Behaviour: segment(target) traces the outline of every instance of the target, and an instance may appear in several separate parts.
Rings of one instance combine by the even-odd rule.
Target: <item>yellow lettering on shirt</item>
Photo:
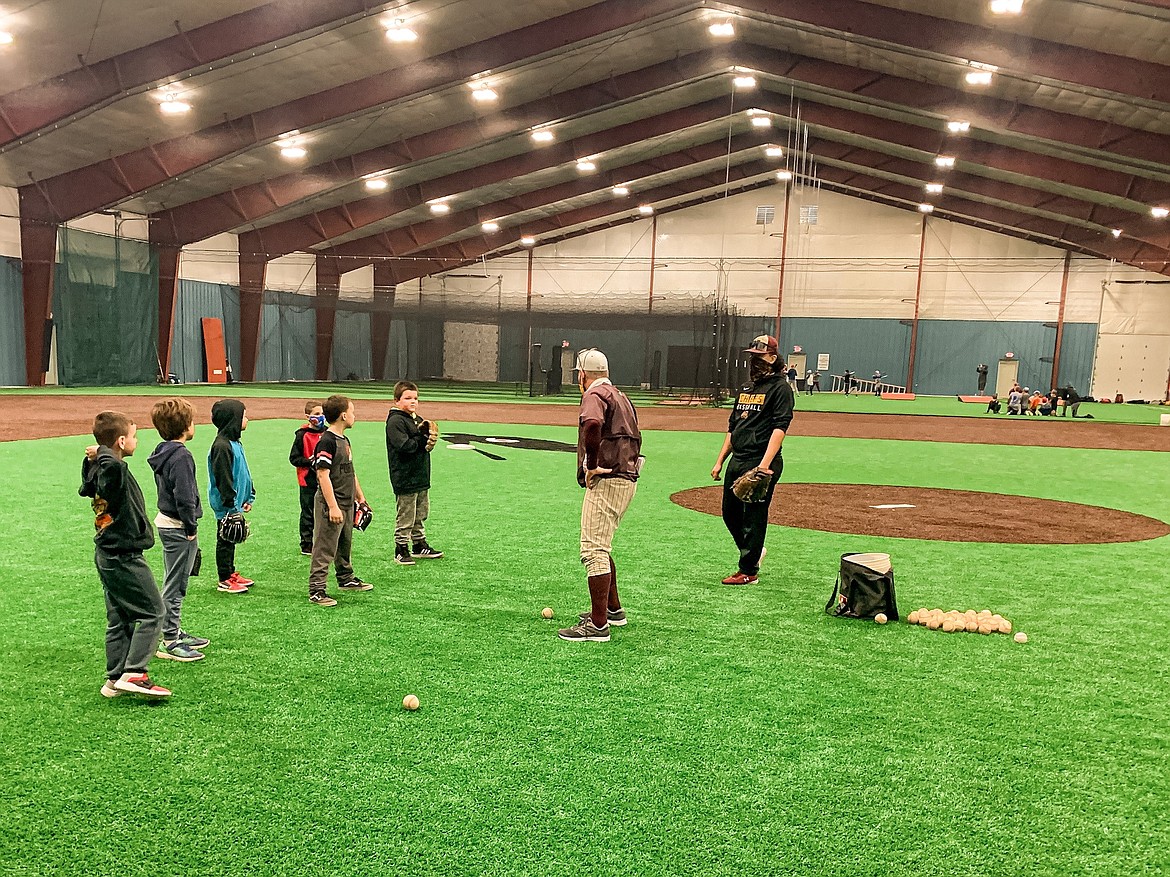
[[[742,405],[762,405],[765,400],[765,394],[758,394],[740,393],[737,404]]]

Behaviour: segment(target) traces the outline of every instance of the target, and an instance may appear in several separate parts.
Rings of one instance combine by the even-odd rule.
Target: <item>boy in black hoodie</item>
[[[395,386],[395,404],[389,411],[386,423],[386,440],[390,478],[396,499],[395,562],[404,565],[414,565],[414,558],[438,559],[443,557],[443,553],[431,547],[426,541],[424,524],[429,514],[429,495],[431,466],[430,453],[434,445],[429,422],[417,415],[418,387],[411,381],[399,381]]]
[[[133,454],[137,446],[136,425],[124,414],[107,411],[96,416],[92,430],[97,446],[88,450],[82,465],[82,483],[78,494],[90,498],[95,517],[95,562],[105,595],[108,622],[106,636],[107,677],[100,694],[111,699],[127,692],[153,697],[169,697],[172,692],[153,683],[146,670],[158,644],[164,616],[162,597],[142,551],[154,546],[154,533],[148,520],[143,495],[124,458]]]
[[[163,596],[166,613],[161,645],[155,657],[185,662],[201,661],[204,656],[200,649],[210,644],[209,640],[186,633],[180,627],[181,609],[198,551],[197,532],[202,510],[195,474],[195,461],[185,444],[194,437],[194,408],[187,400],[173,397],[164,399],[155,404],[151,412],[152,421],[162,440],[148,459],[156,480],[159,511],[155,522],[163,548],[165,574]]]
[[[248,421],[243,403],[232,398],[216,401],[212,408],[212,422],[219,431],[211,446],[208,457],[209,485],[209,503],[219,523],[229,514],[250,512],[255,498],[255,491],[241,441],[242,431],[246,429]],[[220,537],[217,527],[216,561],[220,592],[235,594],[246,593],[255,582],[240,575],[235,566],[235,544]]]

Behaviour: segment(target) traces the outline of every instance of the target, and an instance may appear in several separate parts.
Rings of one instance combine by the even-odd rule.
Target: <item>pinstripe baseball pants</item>
[[[623,478],[610,477],[597,479],[593,487],[586,490],[582,508],[581,527],[581,559],[589,576],[606,575],[610,573],[610,556],[613,537],[620,522],[635,495],[637,483]]]

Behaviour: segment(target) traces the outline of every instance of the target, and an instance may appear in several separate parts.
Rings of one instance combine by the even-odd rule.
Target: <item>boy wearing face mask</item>
[[[291,464],[296,467],[299,490],[300,510],[299,527],[300,550],[302,555],[311,556],[313,543],[314,519],[314,498],[318,488],[318,480],[312,463],[318,442],[327,428],[322,402],[315,400],[308,400],[303,407],[308,421],[296,430],[289,458]]]
[[[738,571],[722,581],[726,585],[749,585],[757,582],[760,563],[763,555],[770,501],[783,467],[781,447],[793,416],[794,394],[783,376],[776,338],[767,335],[756,337],[745,352],[750,354],[750,383],[738,392],[723,444],[711,473],[713,480],[719,480],[725,460],[730,457],[725,476],[722,503],[722,517],[739,550]],[[745,503],[735,496],[731,486],[740,476],[757,467],[773,477],[763,502]]]

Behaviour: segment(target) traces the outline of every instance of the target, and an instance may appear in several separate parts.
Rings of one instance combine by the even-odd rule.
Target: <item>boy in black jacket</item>
[[[318,487],[317,477],[313,465],[316,446],[327,426],[321,401],[309,400],[303,406],[308,421],[296,430],[289,458],[291,464],[296,468],[298,480],[300,505],[299,531],[301,555],[312,555],[314,522],[314,500]]]
[[[386,440],[390,478],[396,498],[397,514],[395,537],[395,562],[404,565],[414,565],[414,558],[439,559],[444,555],[426,542],[424,523],[429,514],[430,456],[434,443],[430,423],[417,416],[418,388],[413,382],[399,381],[395,386],[395,404],[390,410],[386,423]]]
[[[247,428],[248,420],[244,403],[235,399],[221,399],[212,405],[212,423],[219,431],[209,450],[208,462],[209,482],[209,503],[217,519],[216,562],[219,583],[217,591],[232,594],[246,593],[255,582],[239,574],[235,564],[235,544],[221,537],[218,526],[229,513],[250,513],[255,497],[255,490],[241,440],[242,432]]]
[[[185,444],[195,436],[194,408],[187,400],[173,397],[161,400],[152,407],[151,419],[162,440],[148,459],[155,476],[159,510],[155,522],[163,548],[164,570],[163,599],[166,613],[161,645],[155,657],[185,662],[201,661],[205,655],[199,650],[210,644],[209,640],[186,633],[180,627],[181,609],[198,551],[197,535],[202,509],[195,473],[195,460]]]
[[[96,416],[92,431],[98,447],[89,449],[82,465],[82,483],[78,494],[90,498],[95,517],[95,562],[105,595],[108,622],[106,636],[107,677],[100,694],[111,699],[127,692],[154,697],[169,697],[172,692],[153,683],[146,670],[158,644],[164,616],[162,597],[142,551],[154,546],[154,533],[148,520],[143,495],[124,458],[133,454],[137,446],[136,425],[124,414],[107,411]]]

